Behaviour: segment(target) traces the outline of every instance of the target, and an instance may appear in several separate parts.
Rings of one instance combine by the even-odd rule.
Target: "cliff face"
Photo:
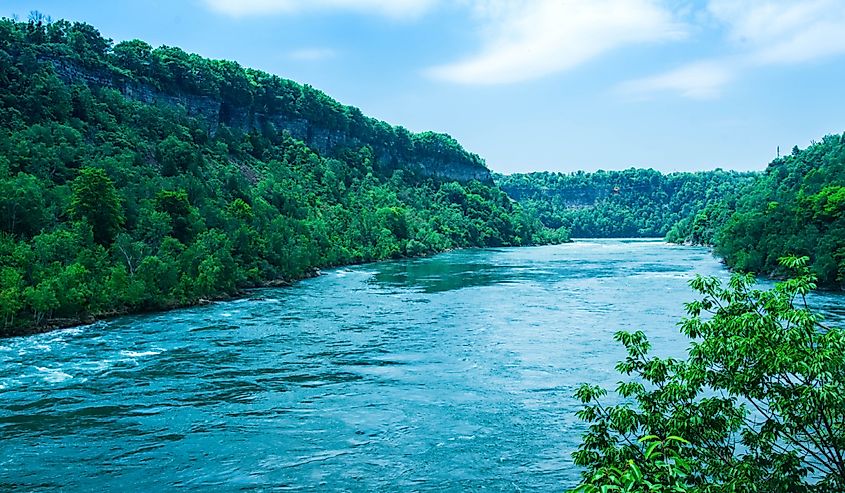
[[[600,188],[583,186],[575,188],[545,189],[542,190],[542,196],[548,200],[553,201],[563,207],[575,209],[594,207],[598,201],[604,200],[614,194],[613,188],[605,187]],[[509,196],[518,202],[537,198],[538,189],[508,182],[503,183],[500,179],[499,185]]]
[[[198,118],[205,122],[211,134],[215,134],[221,125],[247,132],[256,130],[288,133],[292,137],[301,141],[323,156],[330,156],[341,150],[371,146],[378,168],[384,171],[404,169],[422,176],[464,182],[476,180],[489,184],[493,182],[490,171],[478,160],[462,158],[436,144],[421,157],[417,156],[412,160],[407,159],[393,142],[362,139],[348,130],[324,126],[294,113],[282,111],[270,112],[261,112],[253,105],[228,105],[222,98],[179,91],[168,92],[121,76],[108,70],[89,69],[64,59],[47,59],[60,79],[69,84],[83,83],[90,86],[114,88],[129,98],[150,104],[162,104],[182,107],[188,115]]]

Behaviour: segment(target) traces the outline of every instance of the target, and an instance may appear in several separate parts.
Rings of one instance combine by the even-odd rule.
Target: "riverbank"
[[[222,293],[218,295],[201,298],[184,303],[173,303],[165,306],[146,309],[132,309],[125,307],[121,309],[95,314],[89,314],[76,318],[50,318],[40,325],[32,324],[10,328],[0,331],[0,339],[18,337],[23,337],[86,325],[101,321],[111,320],[115,318],[130,315],[153,313],[161,313],[179,309],[205,305],[219,301],[229,301],[243,298],[252,290],[266,288],[290,286],[302,280],[316,277],[321,274],[321,269],[328,269],[370,264],[392,260],[406,260],[416,258],[424,258],[456,250],[457,249],[447,249],[440,251],[414,256],[406,256],[389,259],[379,259],[366,262],[360,262],[320,267],[311,269],[302,276],[297,278],[280,278],[262,281],[253,285],[244,286],[234,293]],[[513,245],[500,248],[521,248]],[[558,244],[572,243],[573,239],[566,241]],[[551,243],[526,246],[543,246]],[[474,249],[479,247],[468,247],[467,249]]]
[[[151,313],[162,313],[179,309],[206,305],[220,301],[227,301],[244,298],[250,291],[255,289],[290,286],[299,281],[319,276],[321,271],[315,268],[302,277],[294,279],[277,279],[269,280],[241,288],[235,293],[222,293],[218,295],[201,298],[184,303],[173,303],[165,306],[146,309],[130,309],[126,307],[116,310],[95,314],[89,314],[76,318],[50,318],[40,325],[32,324],[10,328],[0,333],[0,339],[23,337],[92,324],[101,321],[105,321],[128,315],[137,315]]]

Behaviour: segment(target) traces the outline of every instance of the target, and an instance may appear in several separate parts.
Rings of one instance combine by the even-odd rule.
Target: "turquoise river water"
[[[687,343],[676,328],[686,302],[695,298],[686,283],[695,274],[728,276],[706,249],[639,240],[586,240],[560,246],[456,251],[424,259],[380,263],[332,270],[291,287],[253,291],[246,299],[157,314],[129,317],[31,337],[0,340],[0,491],[562,491],[577,483],[579,472],[570,459],[584,427],[573,414],[580,407],[572,394],[581,381],[614,386],[620,378],[612,368],[624,353],[611,337],[616,330],[645,330],[658,353],[683,356]],[[842,296],[827,294],[815,298],[835,318],[845,306]]]

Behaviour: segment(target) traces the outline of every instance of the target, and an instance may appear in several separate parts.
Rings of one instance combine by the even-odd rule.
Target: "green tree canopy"
[[[109,244],[119,231],[124,219],[120,198],[114,184],[103,169],[87,167],[81,169],[78,176],[71,184],[72,192],[70,212],[74,218],[87,221],[93,229],[94,238],[97,243],[104,245]]]

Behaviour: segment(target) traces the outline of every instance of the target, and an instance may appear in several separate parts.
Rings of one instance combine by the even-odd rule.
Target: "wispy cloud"
[[[667,91],[675,92],[685,97],[702,99],[720,96],[727,84],[741,77],[743,73],[762,67],[791,65],[845,54],[845,2],[836,0],[710,0],[705,11],[713,21],[725,29],[727,55],[720,59],[693,62],[661,74],[623,83],[618,89],[626,93],[639,95]]]
[[[728,27],[730,40],[737,46],[747,48],[750,52],[750,62],[769,64],[802,62],[845,53],[845,2],[839,0],[716,0],[711,0],[707,10],[718,20]]]
[[[407,18],[415,18],[427,12],[439,0],[204,0],[207,6],[220,13],[235,17],[239,17],[276,14],[292,14],[332,10],[350,11],[385,16],[398,19]]]
[[[286,54],[289,59],[300,61],[320,61],[333,58],[337,55],[335,50],[328,48],[304,48],[291,51]]]
[[[712,99],[719,96],[724,86],[735,78],[735,67],[730,61],[710,60],[691,63],[658,75],[630,81],[624,83],[619,86],[619,90],[626,95],[643,96],[659,92],[675,92],[685,97],[696,99]]]
[[[400,20],[413,20],[437,10],[469,11],[468,28],[476,34],[479,44],[475,54],[423,70],[426,75],[437,80],[466,85],[484,85],[518,83],[573,69],[610,51],[637,44],[669,42],[687,38],[692,34],[716,37],[716,50],[723,51],[706,59],[692,60],[664,72],[619,84],[618,89],[626,94],[641,97],[668,91],[688,98],[705,99],[719,97],[728,85],[750,71],[767,66],[786,66],[845,54],[845,0],[706,0],[704,5],[687,0],[200,0],[214,11],[234,17],[341,12],[380,16]],[[335,57],[333,50],[311,48],[288,53],[290,59],[314,61]]]
[[[570,69],[615,48],[631,44],[662,41],[682,37],[685,31],[670,12],[651,0],[470,0],[478,22],[482,48],[477,54],[466,59],[428,69],[426,73],[434,78],[464,84],[503,84],[529,80]]]

